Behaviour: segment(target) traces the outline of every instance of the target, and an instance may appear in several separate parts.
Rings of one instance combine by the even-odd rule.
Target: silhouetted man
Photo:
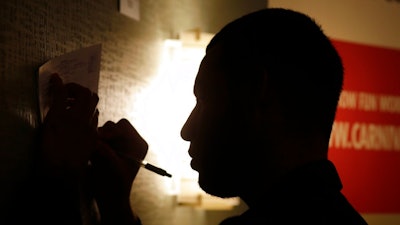
[[[329,138],[343,81],[343,69],[340,57],[330,41],[312,19],[301,13],[283,9],[265,9],[242,17],[225,26],[210,42],[196,78],[193,90],[198,102],[181,131],[182,138],[190,142],[189,154],[192,158],[191,167],[199,173],[199,184],[207,193],[221,197],[240,197],[248,206],[249,210],[242,215],[226,219],[220,225],[291,224],[319,225],[324,224],[367,224],[341,193],[342,184],[334,166],[327,158]],[[85,107],[84,103],[50,109],[44,128],[52,139],[57,139],[50,130],[63,125],[63,120],[57,119],[59,114],[71,120],[66,129],[57,129],[63,137],[71,135],[77,139],[76,163],[62,162],[74,171],[85,171],[85,161],[91,160],[92,177],[95,184],[92,191],[97,201],[103,224],[141,224],[131,211],[129,200],[130,189],[139,166],[132,165],[119,156],[118,151],[142,159],[147,152],[147,145],[127,120],[122,120],[117,123],[109,122],[99,129],[96,138],[91,127],[97,124],[97,115],[91,118],[98,99],[83,91],[90,107],[86,107],[83,128],[79,114],[73,114],[76,107]],[[53,150],[70,156],[69,148],[75,148],[68,142],[68,148],[53,146],[54,142],[44,136],[44,155],[51,155]],[[55,78],[56,89],[63,89],[62,84]],[[79,135],[73,134],[74,126],[81,129]],[[65,102],[65,93],[55,102]],[[81,99],[78,93],[73,98]],[[49,161],[59,165],[50,157]],[[67,107],[69,112],[63,112]],[[80,144],[80,139],[85,145]]]
[[[331,43],[315,22],[306,15],[283,9],[265,9],[240,18],[226,26],[211,40],[195,81],[194,92],[197,99],[197,103],[181,132],[182,138],[190,142],[189,154],[192,158],[191,167],[199,172],[199,184],[207,193],[221,197],[239,197],[248,205],[249,210],[241,216],[223,221],[223,225],[234,224],[366,224],[340,192],[342,186],[334,166],[327,158],[329,140],[336,109],[343,83],[343,70],[340,57]]]

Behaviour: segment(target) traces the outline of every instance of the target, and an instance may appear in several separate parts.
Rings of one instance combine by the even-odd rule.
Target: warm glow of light
[[[238,204],[238,199],[223,200],[208,195],[201,190],[197,182],[198,178],[198,173],[190,168],[190,158],[188,154],[189,142],[184,141],[180,136],[180,131],[194,106],[196,100],[193,94],[194,81],[201,61],[204,56],[206,46],[211,39],[213,35],[209,34],[200,35],[200,39],[195,33],[181,36],[180,40],[166,40],[163,46],[162,57],[160,64],[159,73],[147,88],[141,94],[140,98],[132,108],[141,108],[140,117],[141,123],[136,122],[141,133],[148,143],[151,154],[156,156],[156,162],[150,162],[159,166],[168,171],[172,175],[172,179],[165,179],[165,188],[168,194],[176,195],[178,203],[182,204],[186,204],[215,209],[227,209]]]
[[[142,135],[149,144],[149,151],[157,157],[157,162],[151,162],[158,165],[172,174],[172,179],[165,179],[166,190],[170,194],[177,194],[180,190],[180,181],[182,177],[189,177],[197,182],[197,173],[190,168],[190,158],[187,152],[190,143],[185,141],[180,136],[180,130],[188,117],[195,104],[195,98],[193,94],[193,87],[196,74],[200,63],[205,54],[205,47],[200,48],[196,47],[183,47],[182,40],[166,40],[163,47],[162,58],[160,62],[159,73],[147,88],[141,93],[141,97],[132,108],[141,107],[140,125],[138,123]]]

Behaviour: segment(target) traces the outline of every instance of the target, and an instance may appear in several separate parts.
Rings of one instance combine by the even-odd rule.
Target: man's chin
[[[224,198],[238,197],[237,196],[237,192],[231,188],[235,186],[234,185],[230,185],[229,182],[224,182],[224,181],[220,179],[217,181],[207,180],[199,176],[199,184],[200,188],[208,194],[219,197]]]

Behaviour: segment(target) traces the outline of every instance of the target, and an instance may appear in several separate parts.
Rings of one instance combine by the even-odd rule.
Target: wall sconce
[[[176,196],[177,205],[186,205],[209,210],[228,210],[239,204],[239,198],[223,199],[211,196],[202,191],[197,183],[198,179],[198,175],[196,171],[192,170],[190,166],[190,158],[187,152],[189,147],[189,143],[181,139],[179,134],[182,127],[194,106],[196,100],[193,94],[193,87],[195,78],[201,61],[205,54],[205,49],[214,34],[199,32],[201,31],[197,29],[193,31],[184,32],[179,35],[179,39],[173,39],[165,40],[163,47],[162,58],[160,66],[160,72],[153,82],[151,93],[147,102],[152,102],[150,108],[146,111],[153,114],[151,123],[156,125],[151,128],[154,141],[153,149],[162,149],[162,152],[156,152],[159,163],[174,176],[166,181],[166,188],[169,194]]]

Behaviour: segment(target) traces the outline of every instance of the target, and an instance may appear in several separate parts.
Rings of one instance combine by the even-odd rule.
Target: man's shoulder
[[[250,213],[246,213],[242,215],[228,218],[221,222],[220,225],[287,225],[297,224],[318,225],[344,225],[342,224],[351,225],[367,225],[366,221],[356,212],[351,210],[347,212],[335,213],[331,212],[320,214],[320,212],[313,212],[311,211],[305,212],[305,210],[301,210],[298,212],[267,212],[256,214]]]
[[[360,214],[354,208],[341,192],[342,185],[339,177],[333,164],[328,161],[321,161],[303,167],[289,175],[280,183],[273,188],[265,192],[259,199],[258,208],[251,208],[240,216],[232,217],[223,221],[220,225],[240,225],[295,224],[322,225],[337,225],[341,224],[358,225],[365,225],[367,224]]]

